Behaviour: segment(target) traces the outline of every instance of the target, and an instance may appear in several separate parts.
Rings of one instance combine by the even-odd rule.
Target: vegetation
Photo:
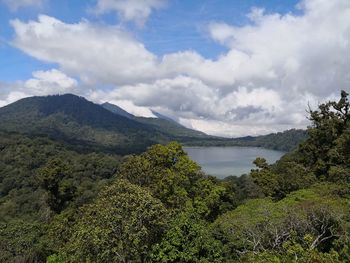
[[[301,142],[305,141],[308,135],[305,130],[295,129],[291,129],[283,132],[274,133],[255,137],[250,136],[238,138],[229,138],[213,137],[208,137],[204,139],[194,139],[188,138],[184,139],[184,144],[190,146],[232,146],[255,147],[261,147],[276,150],[288,152],[296,149]]]
[[[23,99],[4,107],[0,108],[0,131],[20,133],[31,136],[44,136],[61,143],[71,150],[84,153],[91,152],[102,152],[122,155],[142,152],[155,143],[168,143],[172,141],[177,141],[187,145],[221,145],[230,146],[234,145],[245,146],[254,146],[270,148],[281,150],[289,150],[296,146],[304,137],[302,131],[291,131],[281,134],[258,137],[253,137],[237,139],[233,139],[210,136],[203,133],[186,128],[170,120],[156,118],[128,117],[127,113],[115,110],[115,106],[110,104],[98,105],[72,94],[67,94],[43,97],[32,97]]]
[[[0,262],[209,262],[350,262],[350,123],[349,103],[346,92],[342,92],[339,102],[326,102],[310,112],[311,125],[307,131],[307,138],[298,148],[284,156],[274,164],[269,164],[262,158],[257,158],[254,162],[257,167],[250,174],[238,178],[232,177],[221,180],[205,175],[197,164],[189,159],[179,143],[173,142],[166,145],[155,144],[139,155],[120,156],[99,152],[99,147],[92,153],[73,151],[67,144],[36,136],[4,132],[0,133]]]
[[[292,129],[282,132],[275,133],[254,137],[250,136],[238,138],[226,138],[214,136],[209,136],[201,132],[186,128],[178,123],[158,113],[154,112],[154,114],[159,118],[153,118],[137,117],[127,112],[115,105],[109,103],[105,103],[101,105],[106,109],[118,115],[123,116],[136,121],[150,126],[159,132],[170,135],[172,140],[178,141],[187,146],[245,146],[260,147],[288,152],[293,150],[303,141],[307,139],[307,134],[305,130],[296,129]]]

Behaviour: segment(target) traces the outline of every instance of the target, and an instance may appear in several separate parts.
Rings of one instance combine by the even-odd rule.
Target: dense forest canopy
[[[269,164],[262,158],[257,158],[254,162],[256,166],[248,175],[220,180],[203,173],[198,164],[189,159],[179,143],[154,144],[141,154],[122,157],[96,149],[95,153],[74,151],[62,142],[29,134],[0,132],[0,262],[258,262],[350,262],[350,117],[348,95],[344,90],[339,100],[322,103],[318,109],[309,109],[311,125],[303,142],[293,151],[287,154],[274,164]],[[298,131],[289,131],[292,135]]]

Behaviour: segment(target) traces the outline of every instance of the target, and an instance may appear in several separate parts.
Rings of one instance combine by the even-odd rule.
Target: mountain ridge
[[[289,151],[295,148],[306,136],[306,132],[301,130],[292,130],[279,133],[253,137],[249,136],[234,139],[212,136],[196,130],[189,129],[173,121],[157,118],[135,117],[114,104],[115,113],[111,112],[112,104],[108,104],[109,109],[73,94],[28,97],[0,108],[0,130],[25,134],[45,136],[64,143],[70,147],[80,151],[100,151],[126,154],[142,152],[149,146],[156,143],[166,143],[172,141],[178,141],[184,145],[191,146],[248,146],[263,147],[278,150]]]

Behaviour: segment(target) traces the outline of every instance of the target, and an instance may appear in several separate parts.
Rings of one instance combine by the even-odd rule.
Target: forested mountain
[[[194,140],[201,139],[211,138],[214,136],[209,136],[199,131],[189,129],[170,119],[158,113],[155,113],[157,118],[147,117],[149,118],[143,117],[138,117],[131,114],[125,111],[116,105],[108,103],[101,104],[105,109],[109,110],[115,114],[125,116],[131,119],[140,123],[145,124],[150,126],[159,132],[165,133],[175,139],[175,138],[180,141],[186,141],[186,138],[193,138]]]
[[[294,149],[303,141],[307,138],[307,134],[306,130],[297,129],[293,129],[282,132],[274,133],[266,135],[256,136],[257,137],[250,136],[238,138],[226,138],[214,136],[209,136],[201,132],[187,128],[174,121],[167,117],[155,112],[153,113],[159,118],[153,118],[137,117],[130,114],[114,104],[106,103],[101,105],[112,112],[129,118],[144,124],[148,124],[157,130],[171,135],[179,141],[184,143],[185,145],[198,146],[244,146],[263,147],[265,148],[283,151],[290,151]]]
[[[193,146],[238,146],[261,147],[269,149],[284,151],[288,152],[293,150],[302,142],[306,140],[308,136],[306,130],[296,129],[291,129],[281,132],[275,133],[253,137],[254,136],[249,136],[237,138],[230,138],[214,137],[214,136],[203,139],[198,139],[192,140],[189,138],[185,142],[186,145]]]
[[[180,144],[173,142],[167,145],[156,144],[140,155],[131,155],[123,158],[99,152],[83,154],[67,149],[66,145],[42,137],[4,132],[0,134],[0,262],[217,262],[244,262],[253,263],[276,262],[296,262],[309,263],[328,262],[343,263],[350,262],[350,151],[350,105],[347,92],[342,92],[340,100],[322,103],[317,110],[310,111],[311,126],[307,131],[307,139],[292,152],[287,154],[274,164],[269,164],[262,158],[257,158],[254,162],[257,167],[250,174],[240,177],[231,177],[221,180],[205,175],[194,161],[190,160]]]
[[[162,141],[164,137],[149,126],[141,124],[122,116],[114,114],[100,106],[75,95],[67,94],[65,95],[59,95],[43,97],[32,97],[23,99],[0,109],[0,130],[16,132],[32,135],[45,135],[51,138],[65,143],[74,149],[87,150],[94,150],[98,149],[116,153],[125,153],[142,151],[148,146],[157,142]]]
[[[281,133],[263,136],[232,139],[206,135],[202,132],[189,129],[171,120],[164,118],[152,118],[136,117],[128,113],[117,106],[110,104],[97,105],[83,98],[70,94],[41,97],[32,97],[23,99],[4,107],[0,108],[0,131],[15,132],[30,135],[48,136],[48,138],[62,142],[72,149],[86,152],[101,151],[120,154],[124,154],[142,152],[149,146],[156,143],[166,143],[172,141],[178,141],[186,145],[205,146],[209,145],[220,146],[255,146],[287,151],[295,148],[298,143],[305,138],[305,132],[300,130],[293,130]]]
[[[245,137],[234,139],[237,145],[246,146],[250,146],[261,147],[271,149],[284,151],[288,152],[296,148],[299,144],[307,139],[307,131],[299,129],[291,129],[285,131],[271,134],[254,137]]]

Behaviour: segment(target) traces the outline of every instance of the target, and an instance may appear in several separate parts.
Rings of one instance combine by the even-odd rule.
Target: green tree
[[[72,226],[72,230],[68,232],[68,242],[56,251],[56,253],[61,253],[77,261],[83,262],[87,261],[98,262],[144,262],[147,260],[151,246],[160,239],[167,223],[167,211],[159,200],[152,197],[149,192],[125,180],[118,180],[114,183],[102,191],[94,203],[83,207],[78,215],[76,223]]]
[[[301,146],[299,151],[301,152],[304,158],[304,162],[306,166],[311,168],[318,178],[328,176],[328,172],[335,160],[337,164],[342,159],[333,158],[337,156],[334,151],[334,147],[338,138],[341,137],[344,132],[349,129],[349,124],[350,114],[349,109],[350,105],[348,99],[348,93],[342,90],[340,99],[338,102],[332,101],[319,105],[318,110],[309,110],[310,117],[309,118],[312,123],[308,130],[308,139]],[[344,146],[347,142],[342,142]],[[347,137],[345,141],[349,141]]]
[[[252,256],[260,254],[271,259],[277,258],[283,262],[294,262],[295,258],[306,258],[304,262],[323,262],[321,261],[307,261],[313,254],[327,258],[336,253],[340,260],[347,260],[348,252],[347,241],[349,237],[349,229],[348,219],[350,215],[348,200],[341,197],[335,193],[341,189],[338,185],[316,185],[310,189],[294,192],[278,202],[274,202],[270,199],[260,199],[252,200],[234,210],[219,217],[214,224],[215,237],[225,244],[227,256],[234,260],[240,260],[250,262],[263,262]],[[343,245],[339,248],[339,242]]]
[[[68,202],[73,199],[76,188],[68,178],[71,172],[67,165],[59,159],[54,159],[49,161],[45,167],[40,170],[39,175],[39,179],[42,187],[47,191],[48,195],[47,201],[49,206],[51,210],[57,213],[61,212]]]
[[[151,258],[151,262],[160,262],[164,263],[171,262],[207,262],[205,263],[223,262],[222,251],[223,247],[220,241],[214,239],[214,238],[211,234],[210,225],[199,217],[195,211],[191,210],[182,212],[175,217],[170,224],[168,229],[163,239],[159,243],[154,246]]]
[[[258,185],[263,193],[267,196],[274,196],[276,193],[278,186],[278,176],[272,171],[264,158],[262,158],[258,157],[253,163],[256,165],[258,169],[252,169],[251,174],[250,174],[253,179],[254,183]]]

